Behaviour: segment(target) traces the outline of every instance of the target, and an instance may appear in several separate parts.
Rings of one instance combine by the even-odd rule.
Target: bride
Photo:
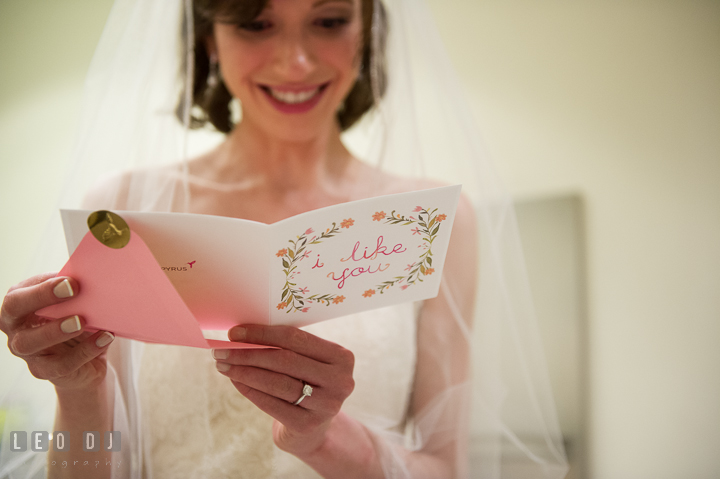
[[[31,277],[12,288],[4,299],[0,321],[12,353],[26,361],[32,376],[52,382],[58,399],[54,431],[68,431],[75,449],[47,453],[47,474],[51,477],[295,477],[358,478],[407,477],[419,478],[468,477],[471,342],[478,272],[478,238],[489,234],[488,215],[475,211],[467,195],[462,198],[454,224],[439,296],[419,304],[407,304],[350,316],[302,328],[245,324],[229,330],[230,340],[266,345],[275,349],[201,351],[189,348],[139,343],[114,337],[111,331],[85,332],[83,318],[75,316],[58,321],[43,321],[34,311],[83,294],[76,279],[46,274]],[[384,101],[385,112],[371,113],[388,90],[410,87],[409,77],[391,75],[392,65],[385,62],[387,33],[399,27],[378,0],[196,0],[165,9],[169,3],[118,0],[103,40],[125,38],[113,31],[113,17],[156,34],[134,39],[135,52],[168,41],[165,52],[184,46],[185,55],[172,64],[182,68],[179,106],[173,109],[185,129],[211,126],[227,135],[215,146],[187,160],[158,164],[138,161],[132,169],[97,182],[84,199],[85,207],[95,209],[173,211],[234,217],[270,223],[307,211],[357,199],[438,186],[438,181],[362,161],[347,147],[344,132],[367,117],[386,126],[379,157],[405,156],[411,164],[422,160],[394,147],[392,96]],[[153,62],[139,55],[126,71],[105,66],[106,71],[135,81],[123,88],[147,89],[146,102],[177,96],[177,81],[167,81],[155,90],[141,84],[143,68],[157,81],[156,68],[170,58],[156,54]],[[122,431],[122,452],[81,452],[82,431]],[[496,445],[501,414],[489,386],[480,393],[489,406],[483,413],[485,439]],[[160,137],[141,130],[131,148],[146,148],[145,155],[164,154]],[[497,452],[485,452],[487,473],[481,477],[500,477]],[[140,108],[131,125],[136,130],[160,111]],[[562,463],[562,451],[554,438],[547,445],[548,455]],[[483,312],[493,308],[493,292],[480,293]],[[99,459],[112,467],[82,467]],[[491,263],[500,254],[495,251],[485,254]],[[122,127],[108,133],[123,137]]]

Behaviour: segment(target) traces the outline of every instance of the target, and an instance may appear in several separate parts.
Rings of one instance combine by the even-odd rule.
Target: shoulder
[[[180,169],[179,165],[166,166],[109,173],[99,178],[86,192],[82,202],[82,207],[86,209],[136,210],[151,209],[155,206],[146,203],[165,197],[166,192],[172,193],[173,188],[181,183]]]
[[[126,209],[127,198],[132,176],[132,172],[113,172],[105,175],[97,180],[85,194],[82,203],[82,208],[95,210],[99,209],[120,210]]]

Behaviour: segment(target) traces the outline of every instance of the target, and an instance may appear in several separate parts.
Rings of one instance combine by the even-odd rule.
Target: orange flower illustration
[[[284,309],[287,305],[287,303],[285,302],[281,302],[277,305],[277,309],[280,310]]]
[[[287,254],[287,249],[280,249],[276,254],[277,257],[281,257]]]
[[[437,222],[441,222],[447,219],[447,218],[446,214],[441,214],[437,216]]]
[[[432,274],[433,272],[434,274],[434,268],[429,268],[425,270],[425,274],[428,275]]]
[[[354,224],[354,220],[351,218],[347,219],[344,219],[341,223],[341,228],[348,228]]]
[[[386,216],[384,211],[379,211],[381,212],[375,212],[377,213],[373,214],[373,221],[380,221],[386,217],[384,216]]]
[[[362,296],[367,298],[372,296],[375,294],[375,290],[373,289],[369,289],[364,292]]]
[[[341,295],[333,299],[333,303],[336,304],[342,303],[344,301],[345,297]]]

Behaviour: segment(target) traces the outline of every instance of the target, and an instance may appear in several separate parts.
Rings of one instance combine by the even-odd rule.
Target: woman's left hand
[[[236,389],[258,407],[276,420],[273,429],[274,442],[282,450],[300,456],[314,452],[322,446],[331,423],[340,411],[341,406],[354,389],[353,371],[354,365],[354,355],[349,350],[294,327],[286,326],[243,325],[230,329],[229,338],[234,341],[271,346],[278,349],[219,349],[212,351],[220,372],[230,378]],[[302,395],[305,384],[312,386],[312,395],[304,397],[300,404],[293,405]]]

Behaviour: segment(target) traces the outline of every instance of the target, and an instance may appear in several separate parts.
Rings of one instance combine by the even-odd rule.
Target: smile
[[[324,84],[303,89],[294,88],[292,89],[286,89],[276,88],[265,85],[259,85],[262,90],[275,108],[285,113],[302,113],[311,110],[319,101],[330,82]]]
[[[311,90],[297,92],[285,91],[280,91],[272,89],[269,89],[270,94],[276,99],[285,103],[291,104],[295,104],[302,103],[309,100],[320,92],[320,86]]]

